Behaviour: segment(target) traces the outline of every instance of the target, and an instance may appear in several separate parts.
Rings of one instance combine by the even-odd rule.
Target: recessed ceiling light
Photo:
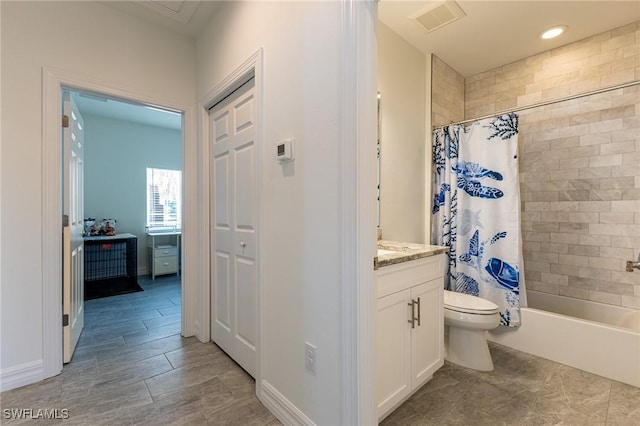
[[[554,38],[564,33],[568,28],[569,27],[565,25],[561,25],[559,26],[555,26],[545,31],[539,35],[539,39],[540,38],[545,40]]]

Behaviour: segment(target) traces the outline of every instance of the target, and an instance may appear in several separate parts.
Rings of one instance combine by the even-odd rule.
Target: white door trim
[[[202,284],[199,290],[197,309],[198,336],[201,341],[211,341],[211,298],[210,285],[211,269],[210,260],[211,227],[209,211],[212,202],[210,198],[209,125],[209,109],[236,90],[251,78],[255,78],[256,131],[255,138],[257,148],[256,152],[257,200],[256,210],[258,229],[263,229],[263,220],[261,212],[261,207],[263,203],[261,182],[264,145],[263,106],[263,52],[262,48],[257,51],[200,99],[197,113],[199,150],[200,155],[198,163],[200,188],[199,192],[203,198],[202,206],[208,206],[209,209],[200,208],[198,220],[201,230],[200,234],[201,238],[198,248],[204,259],[199,266],[199,271]],[[261,241],[259,234],[256,243],[258,252],[257,271],[258,299],[258,332],[256,346],[257,357],[256,382],[256,393],[260,398],[262,364],[261,347],[263,332],[263,311],[261,307],[263,286],[262,273]]]
[[[373,270],[373,259],[376,254],[376,219],[375,196],[376,146],[376,117],[377,1],[343,0],[342,26],[341,107],[341,188],[341,233],[342,309],[343,327],[342,331],[344,396],[342,424],[377,424],[375,397],[375,343],[376,277]]]
[[[64,70],[44,66],[43,71],[42,124],[42,244],[43,343],[43,379],[59,374],[62,369],[62,268],[61,191],[61,94],[63,88],[86,91],[137,103],[164,107],[183,113],[182,163],[183,173],[183,232],[182,335],[189,336],[195,334],[196,328],[193,306],[196,302],[198,281],[196,273],[201,256],[189,254],[197,254],[198,233],[195,219],[198,202],[195,189],[197,156],[195,138],[194,109],[166,99],[153,97],[134,89],[121,87]]]

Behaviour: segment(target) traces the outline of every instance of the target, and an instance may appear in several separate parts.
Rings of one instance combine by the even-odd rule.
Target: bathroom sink
[[[398,253],[398,251],[378,248],[377,253],[378,256],[380,256],[392,254]]]

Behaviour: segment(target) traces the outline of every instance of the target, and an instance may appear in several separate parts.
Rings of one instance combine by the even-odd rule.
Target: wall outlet
[[[305,342],[305,368],[310,372],[315,374],[316,370],[316,353],[317,347],[312,344],[308,342]]]

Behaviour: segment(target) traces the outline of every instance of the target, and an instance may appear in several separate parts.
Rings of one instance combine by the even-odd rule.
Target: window
[[[147,225],[149,228],[169,226],[179,228],[181,227],[181,171],[164,169],[147,168]]]

